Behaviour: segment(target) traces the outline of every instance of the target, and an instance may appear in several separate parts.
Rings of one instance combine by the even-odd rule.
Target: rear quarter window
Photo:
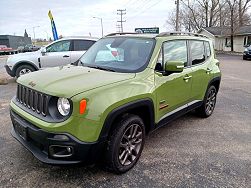
[[[74,40],[74,51],[85,51],[89,49],[95,42],[96,41],[88,40]]]

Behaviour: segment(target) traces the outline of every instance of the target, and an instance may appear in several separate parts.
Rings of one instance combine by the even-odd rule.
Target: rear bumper
[[[83,142],[79,140],[71,135],[64,133],[57,134],[48,132],[36,127],[15,113],[16,112],[11,111],[10,113],[12,122],[13,124],[13,128],[11,132],[12,136],[16,139],[29,151],[39,160],[44,163],[58,165],[73,164],[80,163],[91,164],[97,161],[102,152],[106,142],[95,142],[89,143]]]
[[[15,77],[15,73],[10,69],[8,65],[3,66],[5,67],[6,71],[10,76]]]

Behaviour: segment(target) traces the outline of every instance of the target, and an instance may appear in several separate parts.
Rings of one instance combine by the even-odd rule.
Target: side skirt
[[[203,104],[203,101],[198,100],[194,100],[196,101],[193,101],[174,110],[170,112],[163,116],[160,120],[156,125],[154,130],[155,130],[167,124],[177,118],[195,109],[199,107]]]

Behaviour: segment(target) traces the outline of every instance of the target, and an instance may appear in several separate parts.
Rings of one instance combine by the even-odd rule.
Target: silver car
[[[10,55],[6,63],[5,67],[6,71],[10,76],[14,77],[18,77],[21,75],[31,72],[50,67],[60,66],[76,62],[80,57],[99,39],[91,37],[77,37],[75,38],[64,38],[56,41],[50,44],[45,47],[43,47],[39,50],[34,52],[23,53],[12,55]]]

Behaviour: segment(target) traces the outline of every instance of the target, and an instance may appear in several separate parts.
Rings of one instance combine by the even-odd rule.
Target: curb
[[[234,55],[241,56],[244,54],[240,52],[230,52],[220,51],[216,51],[216,54],[220,54],[229,55]]]

